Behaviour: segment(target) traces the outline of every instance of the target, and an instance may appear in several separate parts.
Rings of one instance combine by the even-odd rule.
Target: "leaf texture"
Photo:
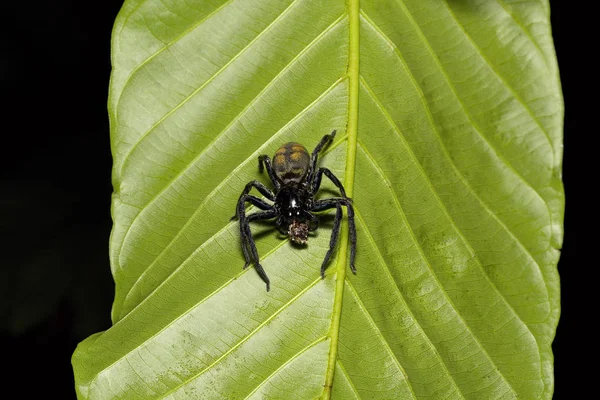
[[[552,342],[559,315],[559,283],[556,269],[562,237],[564,199],[561,178],[563,108],[546,1],[532,0],[368,0],[357,1],[267,0],[187,1],[126,0],[115,24],[109,108],[114,165],[113,228],[110,246],[111,266],[116,285],[112,328],[82,341],[72,358],[77,392],[80,399],[424,399],[551,399],[553,389]],[[339,133],[319,161],[342,180],[355,204],[358,237],[357,276],[347,272],[348,231],[344,224],[341,243],[323,281],[318,271],[328,246],[332,223],[331,213],[321,215],[321,226],[306,248],[297,247],[275,234],[268,223],[253,226],[261,261],[273,287],[269,293],[253,268],[244,270],[237,222],[229,222],[242,187],[254,178],[269,183],[257,170],[257,156],[272,153],[286,141],[299,141],[310,149],[335,128]],[[334,185],[325,184],[320,197],[337,196]]]

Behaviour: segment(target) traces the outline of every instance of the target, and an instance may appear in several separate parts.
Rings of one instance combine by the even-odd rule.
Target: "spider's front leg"
[[[260,260],[254,239],[249,225],[250,221],[269,219],[277,216],[277,212],[268,204],[262,200],[251,195],[245,194],[240,197],[238,203],[236,213],[240,220],[240,233],[242,245],[242,249],[246,262],[243,268],[247,268],[253,261],[257,272],[266,284],[268,292],[270,289],[270,281],[259,261]],[[245,210],[245,203],[248,202],[265,211],[254,213],[247,216]]]
[[[309,231],[314,231],[318,229],[319,225],[319,221],[318,217],[310,212],[307,211],[305,214],[306,216],[309,221]]]
[[[248,236],[249,229],[247,230],[243,227],[251,221],[249,219],[253,214],[247,217],[245,210],[245,203],[248,202],[263,210],[272,210],[272,206],[271,206],[262,200],[254,196],[242,193],[238,201],[236,208],[236,212],[234,216],[231,220],[239,218],[240,220],[240,233],[242,241],[242,248],[246,262],[243,269],[247,268],[252,260],[249,253],[248,246]]]
[[[270,200],[275,202],[275,194],[263,184],[256,180],[247,183],[238,200],[238,207],[236,207],[236,211],[235,215],[230,218],[230,220],[234,220],[238,219],[239,215],[238,208],[239,210],[240,201],[243,204],[242,198],[247,195],[253,187],[257,189],[260,193]],[[259,206],[256,206],[262,209],[266,209]],[[252,198],[257,199],[256,197],[252,196]],[[261,202],[265,205],[267,203]]]
[[[320,200],[314,202],[311,208],[311,211],[321,211],[333,208],[336,208],[336,214],[330,240],[330,245],[321,267],[321,275],[324,279],[324,272],[327,267],[327,264],[338,241],[342,218],[342,206],[346,207],[348,211],[348,217],[350,241],[350,268],[353,273],[356,274],[355,262],[356,246],[356,229],[355,225],[354,212],[351,199],[347,198],[332,198],[328,199]]]

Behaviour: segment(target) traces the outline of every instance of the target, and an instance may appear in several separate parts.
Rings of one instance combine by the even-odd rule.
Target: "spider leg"
[[[262,194],[271,201],[275,201],[275,197],[274,193],[259,181],[254,180],[248,183],[245,187],[238,199],[238,209],[243,197],[249,193],[253,187],[255,188]],[[229,220],[234,220],[238,218],[239,214],[236,208],[236,214]],[[258,208],[267,209],[261,207],[257,206]],[[263,204],[267,203],[262,202]],[[269,207],[271,206],[266,205]]]
[[[277,230],[283,235],[288,236],[288,229],[289,225],[290,224],[286,225],[284,219],[280,216],[276,221],[275,225],[276,225]]]
[[[242,244],[242,248],[246,262],[243,268],[246,269],[252,261],[254,262],[257,272],[267,286],[267,291],[270,291],[270,282],[264,270],[260,264],[258,253],[250,227],[249,223],[256,220],[269,219],[277,216],[277,211],[271,206],[259,199],[251,195],[245,194],[240,199],[238,203],[237,212],[240,218],[240,232]],[[245,202],[248,202],[266,211],[254,213],[247,216],[245,212]]]
[[[245,231],[242,227],[248,217],[246,217],[245,210],[245,202],[248,202],[263,210],[272,210],[272,206],[260,199],[254,196],[246,194],[241,195],[236,208],[236,214],[232,219],[236,218],[240,215],[240,233],[242,240],[242,248],[246,262],[244,269],[250,264],[251,260],[250,256],[248,252],[247,247],[248,238]]]
[[[340,191],[342,195],[342,197],[347,198],[344,187],[337,177],[327,168],[319,168],[312,183],[311,188],[310,195],[313,196],[317,193],[319,189],[321,184],[322,176],[324,174],[329,178]]]
[[[276,189],[277,190],[279,190],[281,185],[274,172],[272,167],[272,163],[270,158],[266,155],[262,155],[258,157],[259,165],[259,171],[262,172],[264,167],[266,167],[267,171],[269,177]]]
[[[246,202],[250,203],[258,208],[262,210],[272,210],[274,207],[267,203],[263,200],[252,195],[244,193],[240,197],[237,204],[236,210],[236,214],[230,219],[232,220],[242,216],[242,213],[245,217],[245,204]]]
[[[342,216],[343,216],[342,212],[342,208],[340,204],[336,203],[335,205],[336,209],[336,214],[332,231],[332,236],[331,234],[329,248],[326,254],[321,267],[321,276],[324,280],[324,273],[332,253],[337,243],[341,225]]]
[[[318,217],[310,212],[306,211],[304,215],[308,217],[307,219],[310,221],[309,227],[309,231],[316,231],[319,225],[319,221]]]
[[[270,291],[270,281],[266,273],[260,263],[257,248],[249,225],[250,221],[269,219],[277,216],[277,212],[274,209],[255,213],[248,216],[245,220],[243,227],[247,241],[247,247],[250,247],[243,252],[249,251],[255,265],[255,269],[261,278],[266,284],[266,290]],[[243,269],[247,268],[250,262],[247,259]]]
[[[324,264],[322,266],[322,276],[323,276],[326,264],[337,241],[337,237],[336,228],[339,232],[339,225],[342,217],[338,218],[338,215],[341,211],[341,206],[345,206],[348,212],[348,216],[350,247],[350,268],[353,273],[356,274],[355,260],[356,250],[356,230],[352,200],[349,198],[329,198],[331,199],[318,200],[314,202],[310,210],[313,211],[321,211],[333,208],[337,209],[332,235],[330,242],[330,248],[327,253]]]
[[[309,181],[312,181],[314,177],[313,175],[316,168],[317,163],[318,159],[318,153],[328,144],[333,141],[337,130],[333,130],[330,134],[324,136],[319,143],[312,152],[311,157],[311,164],[309,168],[308,174]]]

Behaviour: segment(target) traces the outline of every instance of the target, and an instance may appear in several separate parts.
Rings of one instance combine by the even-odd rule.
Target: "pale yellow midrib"
[[[359,66],[359,32],[360,12],[359,0],[347,0],[349,28],[349,46],[347,76],[349,83],[348,121],[346,129],[348,143],[344,186],[349,197],[353,196],[354,181],[357,145],[358,121]],[[336,286],[331,325],[329,334],[331,341],[324,389],[321,399],[329,400],[331,396],[337,356],[343,295],[347,266],[348,238],[348,224],[342,224],[339,253],[336,266]]]

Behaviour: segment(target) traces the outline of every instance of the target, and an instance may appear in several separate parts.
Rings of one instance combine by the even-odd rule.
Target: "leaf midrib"
[[[347,75],[349,83],[348,120],[346,130],[348,145],[347,149],[346,166],[344,177],[344,185],[347,195],[352,199],[353,193],[357,146],[358,122],[358,106],[360,82],[359,60],[360,16],[359,0],[348,0],[347,7],[349,30],[348,61]],[[322,399],[329,400],[331,396],[337,358],[345,278],[346,277],[348,244],[349,232],[347,224],[343,224],[341,230],[339,252],[336,267],[336,282],[330,333],[331,343],[326,373]]]

